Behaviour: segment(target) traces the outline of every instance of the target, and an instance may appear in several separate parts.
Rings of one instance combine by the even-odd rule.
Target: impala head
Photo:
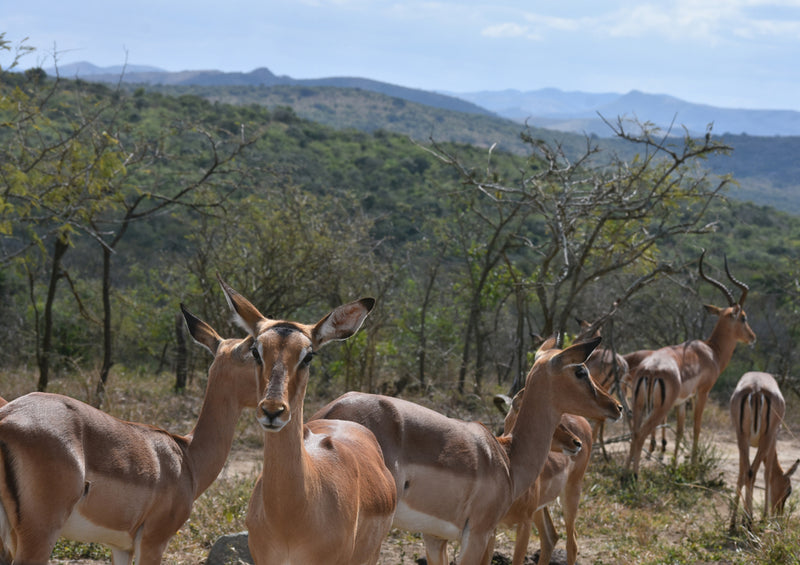
[[[729,305],[725,308],[721,308],[711,305],[705,305],[706,311],[720,318],[719,322],[726,333],[735,337],[736,341],[751,344],[756,343],[756,335],[747,322],[747,316],[743,308],[743,304],[749,290],[749,286],[731,276],[726,256],[724,260],[724,266],[726,274],[733,284],[739,288],[742,292],[738,301],[735,300],[730,290],[722,283],[706,275],[703,270],[703,261],[706,250],[703,250],[699,262],[699,273],[702,278],[720,290],[726,298]]]
[[[301,409],[309,374],[309,366],[315,353],[332,341],[343,340],[356,333],[375,304],[375,299],[364,298],[336,308],[315,324],[305,324],[282,320],[275,320],[265,317],[245,298],[220,279],[221,285],[236,322],[248,332],[252,338],[251,349],[260,386],[257,419],[265,431],[278,432],[291,421],[293,411]]]
[[[180,306],[188,329],[192,339],[205,348],[215,357],[209,369],[209,390],[214,386],[218,386],[236,389],[238,405],[243,408],[253,408],[257,406],[260,387],[254,375],[256,362],[251,350],[253,342],[253,338],[239,339],[222,339],[213,328],[190,312],[182,303]]]
[[[564,453],[571,456],[578,454],[582,447],[582,441],[560,422],[555,431],[551,442],[550,451],[560,453]],[[506,414],[504,422],[504,434],[510,434],[517,419],[522,402],[524,391],[523,387],[512,399],[505,395],[495,395],[494,402],[496,407],[502,412]]]
[[[586,367],[585,362],[600,342],[601,338],[597,337],[587,341],[576,343],[563,350],[556,348],[556,339],[551,337],[538,349],[533,367],[528,375],[526,389],[535,390],[539,382],[545,381],[549,383],[552,404],[561,412],[583,416],[587,418],[616,420],[620,418],[622,407],[619,402],[595,384]]]
[[[774,472],[778,475],[774,479],[773,477],[770,493],[772,499],[770,502],[773,515],[782,516],[784,512],[785,504],[792,492],[791,478],[800,464],[800,458],[794,462],[794,464],[784,473],[778,464]]]

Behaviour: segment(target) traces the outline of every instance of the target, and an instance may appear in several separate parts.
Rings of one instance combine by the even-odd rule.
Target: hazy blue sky
[[[547,87],[594,92],[625,92],[636,89],[651,93],[670,94],[689,101],[726,107],[800,109],[800,0],[651,0],[482,0],[227,0],[135,0],[126,2],[102,0],[5,0],[0,11],[0,32],[15,43],[24,38],[38,51],[24,60],[24,66],[51,66],[54,50],[61,65],[86,60],[102,67],[125,63],[151,65],[171,71],[205,69],[248,71],[265,66],[275,73],[300,78],[358,76],[416,88],[462,92],[505,89],[532,90]],[[7,66],[11,58],[0,54],[0,65]]]

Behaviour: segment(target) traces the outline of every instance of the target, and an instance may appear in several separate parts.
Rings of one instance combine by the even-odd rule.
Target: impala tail
[[[666,404],[667,400],[666,396],[667,392],[665,381],[665,375],[659,371],[651,371],[644,369],[639,371],[636,375],[633,396],[634,412],[638,412],[639,420],[643,422],[649,419],[655,411]]]

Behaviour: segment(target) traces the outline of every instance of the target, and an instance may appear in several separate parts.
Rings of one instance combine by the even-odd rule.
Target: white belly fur
[[[59,535],[68,539],[77,541],[98,543],[122,550],[133,551],[133,538],[125,531],[119,531],[106,528],[93,523],[87,519],[76,510],[72,511]]]
[[[393,526],[411,532],[423,532],[447,540],[460,540],[462,533],[461,529],[456,525],[452,523],[409,508],[405,501],[399,500],[394,517]]]

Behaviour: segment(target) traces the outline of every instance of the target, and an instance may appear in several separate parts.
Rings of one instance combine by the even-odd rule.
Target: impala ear
[[[502,415],[507,415],[509,410],[512,403],[512,399],[504,394],[495,394],[493,398],[493,402],[495,406]]]
[[[787,478],[790,478],[796,471],[798,469],[798,465],[800,465],[800,459],[799,459],[794,462],[794,463],[790,469],[786,471],[787,472],[783,475]]]
[[[258,335],[258,326],[265,318],[247,299],[232,288],[217,274],[218,281],[222,289],[229,306],[234,314],[234,322],[254,337]]]
[[[181,303],[180,307],[190,334],[194,341],[208,350],[212,355],[216,355],[216,352],[222,339],[213,328],[203,321],[195,316]]]
[[[535,360],[539,358],[542,354],[555,348],[557,340],[556,336],[552,336],[545,340],[540,346],[537,351],[535,355]]]
[[[712,315],[718,316],[718,318],[721,314],[723,309],[712,305],[707,304],[703,306],[707,312]]]
[[[589,340],[577,343],[565,349],[550,361],[561,366],[580,364],[584,363],[600,343],[602,338],[598,336]]]
[[[313,350],[317,350],[331,341],[347,339],[358,331],[369,313],[373,309],[376,302],[374,298],[362,298],[362,299],[340,306],[332,311],[320,320],[313,328],[311,333]]]

